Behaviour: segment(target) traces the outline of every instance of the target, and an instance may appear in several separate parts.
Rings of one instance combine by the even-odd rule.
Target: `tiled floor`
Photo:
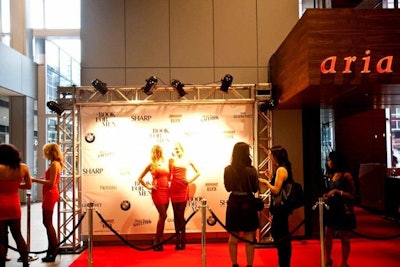
[[[42,224],[42,214],[41,203],[35,203],[31,205],[31,220],[30,243],[30,251],[41,251],[46,250],[47,246],[47,240],[45,228]],[[40,259],[46,255],[44,254],[30,254],[31,256],[35,256],[39,259],[31,261],[30,266],[34,267],[39,266],[51,266],[66,267],[70,265],[80,254],[66,254],[58,255],[54,263],[43,263]],[[9,249],[7,254],[13,259],[5,264],[8,267],[21,267],[22,263],[18,262],[19,254],[13,250]],[[27,241],[27,210],[26,206],[22,206],[22,218],[21,222],[22,226],[22,232],[25,238],[25,241]],[[14,240],[10,233],[9,238],[10,242],[10,246],[16,248]],[[54,225],[57,225],[57,218],[54,214]]]

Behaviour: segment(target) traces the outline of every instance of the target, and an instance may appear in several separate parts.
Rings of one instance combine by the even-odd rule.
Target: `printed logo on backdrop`
[[[174,115],[176,114],[171,114],[170,116],[169,114],[170,122],[173,123],[180,123],[181,121],[182,116],[183,115],[179,114]]]
[[[225,140],[226,139],[234,139],[235,135],[236,135],[236,131],[232,130],[228,130],[224,131]]]
[[[138,122],[150,122],[152,118],[152,116],[147,114],[135,114],[131,115],[131,121]]]
[[[94,133],[90,132],[86,134],[85,137],[85,141],[88,143],[93,143],[95,141],[95,137]]]
[[[87,176],[94,175],[101,175],[103,173],[104,169],[102,168],[83,168],[82,171],[84,175],[89,175]]]
[[[253,118],[253,114],[249,114],[245,112],[241,112],[237,114],[234,114],[233,117],[235,119],[251,119]]]
[[[103,191],[109,192],[118,191],[118,186],[116,185],[99,185],[100,192],[101,191],[105,192]]]
[[[192,211],[196,211],[197,209],[201,207],[201,202],[203,198],[204,197],[198,196],[200,197],[193,197],[189,198],[188,203],[188,204]]]
[[[131,169],[128,167],[121,167],[120,172],[119,172],[121,176],[131,176]]]
[[[220,200],[219,202],[219,206],[222,207],[226,207],[227,205],[228,200]]]
[[[115,113],[113,112],[98,112],[95,119],[96,123],[100,123],[102,126],[107,127],[113,127],[117,126],[116,122],[112,119],[117,117]]]
[[[170,141],[169,134],[170,134],[168,128],[153,128],[150,134],[150,139],[155,141],[155,142],[160,144],[164,143],[168,143]]]
[[[144,225],[148,225],[152,223],[151,219],[135,219],[133,223],[133,227],[136,227]]]
[[[131,207],[131,203],[127,200],[123,200],[120,205],[121,210],[126,211],[128,211]]]
[[[102,150],[98,152],[97,157],[100,158],[104,158],[113,156],[115,153],[111,151],[106,151]]]
[[[206,188],[206,191],[210,192],[211,191],[217,191],[218,186],[218,182],[214,182],[216,183],[207,183],[205,184]]]
[[[219,120],[219,119],[218,115],[214,114],[209,114],[205,115],[206,114],[202,115],[201,122],[205,122]]]
[[[107,225],[111,227],[112,229],[113,227],[114,222],[115,224],[115,219],[104,219],[105,223],[102,223],[102,228],[107,229],[108,229]]]
[[[151,192],[141,184],[139,183],[141,182],[135,181],[134,184],[131,189],[133,193],[134,192],[136,192],[140,195],[139,196],[147,197],[151,195]]]
[[[82,203],[81,206],[82,208],[86,208],[93,207],[98,208],[102,207],[102,203]]]

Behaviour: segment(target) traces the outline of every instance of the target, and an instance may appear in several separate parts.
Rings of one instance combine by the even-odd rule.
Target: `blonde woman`
[[[53,225],[53,213],[55,205],[58,201],[60,196],[59,190],[60,174],[63,167],[63,156],[60,148],[58,144],[54,143],[49,143],[43,146],[44,157],[51,162],[45,173],[45,177],[41,178],[32,178],[32,181],[43,185],[42,192],[42,206],[43,224],[46,229],[48,241],[48,248],[46,257],[42,258],[42,262],[54,262],[57,255],[58,249],[58,242],[57,235],[55,229]]]
[[[158,222],[157,223],[156,236],[154,242],[154,251],[163,251],[163,247],[160,243],[162,239],[164,231],[165,223],[167,216],[167,211],[169,204],[169,200],[170,196],[169,191],[169,169],[168,164],[164,159],[162,147],[159,145],[154,145],[151,151],[151,161],[146,167],[140,175],[138,181],[146,188],[151,191],[152,200],[159,214]],[[152,176],[152,184],[147,184],[144,180],[145,175],[150,172]]]

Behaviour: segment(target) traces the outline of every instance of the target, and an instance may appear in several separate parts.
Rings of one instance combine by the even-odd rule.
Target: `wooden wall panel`
[[[400,34],[398,25],[400,25],[400,9],[308,9],[270,60],[271,70],[271,80],[281,104],[290,103],[296,103],[300,105],[307,103],[311,105],[323,103],[334,104],[336,100],[342,99],[346,96],[359,96],[366,92],[376,94],[384,93],[381,88],[376,89],[377,85],[400,84]],[[379,74],[376,70],[377,61],[387,56],[393,56],[392,73],[388,74]],[[323,59],[336,55],[337,59],[334,74],[322,74],[320,68]],[[344,57],[356,56],[357,60],[351,65],[352,74],[344,74],[345,65]],[[370,58],[370,74],[361,74],[365,62],[362,58],[366,56],[368,49]]]

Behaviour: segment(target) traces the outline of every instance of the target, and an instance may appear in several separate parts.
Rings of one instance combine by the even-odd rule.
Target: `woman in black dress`
[[[325,238],[326,267],[331,267],[332,265],[331,253],[333,245],[333,238],[337,230],[341,241],[342,251],[342,258],[341,267],[348,267],[348,263],[347,263],[350,252],[350,232],[356,228],[356,219],[354,213],[355,185],[351,173],[346,170],[343,157],[335,151],[331,151],[328,157],[327,163],[329,179],[327,185],[328,186],[327,191],[323,196],[324,200],[330,208],[324,212]]]
[[[254,244],[250,243],[254,241],[256,229],[259,227],[259,222],[258,213],[255,206],[254,193],[259,190],[258,174],[256,169],[252,165],[250,154],[250,146],[243,142],[238,142],[234,146],[230,165],[226,166],[224,170],[224,183],[226,190],[230,193],[226,213],[226,227],[230,234],[228,243],[230,256],[233,267],[238,267],[237,254],[238,240],[235,236],[242,232],[244,233],[244,239],[248,240],[245,246],[247,263],[247,267],[251,267],[254,259]]]

